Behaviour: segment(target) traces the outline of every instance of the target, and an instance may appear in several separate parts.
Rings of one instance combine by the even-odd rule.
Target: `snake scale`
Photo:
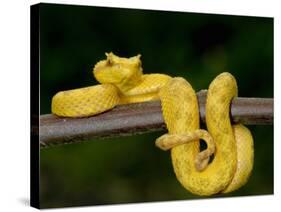
[[[250,131],[244,126],[240,124],[232,125],[229,116],[230,105],[232,98],[237,96],[238,89],[235,78],[229,73],[225,72],[217,76],[211,83],[207,92],[206,109],[206,120],[207,130],[200,129],[198,104],[195,92],[192,87],[184,78],[178,77],[173,78],[164,74],[143,74],[140,55],[129,58],[118,57],[112,53],[106,53],[106,59],[98,62],[93,69],[93,73],[97,81],[101,84],[84,88],[58,92],[52,99],[52,113],[62,117],[85,117],[95,115],[111,109],[117,105],[160,99],[164,120],[169,132],[156,140],[156,146],[164,150],[171,149],[171,155],[174,171],[178,180],[184,188],[197,195],[207,196],[219,193],[226,193],[238,189],[246,183],[252,171],[254,154],[253,139]],[[205,141],[207,148],[200,151],[200,139]]]

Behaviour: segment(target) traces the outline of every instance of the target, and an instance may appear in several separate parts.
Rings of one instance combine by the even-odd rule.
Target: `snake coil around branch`
[[[246,127],[240,124],[231,125],[229,111],[231,100],[237,96],[238,90],[236,80],[231,74],[226,72],[219,75],[212,81],[207,92],[206,109],[206,120],[207,130],[200,129],[198,104],[196,94],[191,85],[184,79],[180,77],[173,77],[163,74],[144,74],[141,64],[140,55],[129,58],[118,57],[112,53],[106,53],[107,58],[97,63],[94,68],[93,73],[95,77],[101,84],[67,91],[58,92],[52,99],[52,113],[62,117],[86,117],[95,115],[111,109],[117,105],[138,102],[142,102],[160,99],[164,120],[169,132],[156,140],[156,146],[164,150],[171,149],[171,157],[175,175],[184,188],[197,195],[210,195],[234,191],[246,183],[252,171],[254,152],[252,135]],[[205,150],[200,151],[200,139],[204,140],[208,146]]]

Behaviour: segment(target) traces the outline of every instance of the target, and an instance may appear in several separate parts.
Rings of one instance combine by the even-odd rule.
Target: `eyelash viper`
[[[100,85],[59,92],[52,98],[52,113],[62,117],[85,117],[95,115],[111,109],[116,105],[160,99],[164,119],[169,132],[156,140],[156,146],[164,150],[171,149],[172,164],[177,178],[184,188],[195,194],[205,196],[234,191],[246,183],[252,171],[254,154],[253,139],[250,131],[242,124],[231,125],[229,114],[230,103],[233,97],[237,96],[237,86],[235,78],[229,73],[225,72],[216,77],[209,86],[206,103],[206,123],[208,131],[200,129],[198,104],[195,92],[192,87],[185,79],[178,77],[173,78],[164,74],[143,74],[140,55],[129,58],[118,57],[112,53],[106,53],[107,58],[97,63],[92,72]],[[199,139],[204,139],[208,147],[201,152]],[[214,160],[209,162],[212,155]]]

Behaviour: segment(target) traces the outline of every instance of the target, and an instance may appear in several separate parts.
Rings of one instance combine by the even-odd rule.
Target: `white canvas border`
[[[35,209],[29,207],[29,152],[29,121],[30,95],[29,97],[30,81],[29,77],[30,69],[29,31],[30,27],[29,6],[39,1],[19,1],[1,1],[0,21],[1,33],[0,32],[1,72],[0,82],[1,90],[1,143],[0,164],[1,170],[0,179],[0,211],[31,211]],[[143,0],[139,1],[125,0],[112,1],[106,0],[64,0],[51,1],[45,0],[46,3],[57,3],[87,5],[134,8],[207,13],[241,15],[274,17],[274,70],[274,95],[275,113],[274,124],[275,128],[274,135],[274,175],[275,179],[274,184],[274,195],[250,197],[242,197],[201,200],[176,201],[170,202],[132,204],[105,206],[81,207],[62,209],[57,209],[60,211],[90,211],[94,210],[103,211],[115,210],[124,212],[129,211],[157,210],[166,211],[216,211],[225,210],[237,212],[239,210],[248,211],[271,210],[275,208],[280,200],[280,155],[277,151],[281,149],[280,138],[280,130],[275,126],[280,126],[280,116],[278,110],[280,103],[280,85],[278,81],[280,77],[280,40],[281,36],[280,29],[280,17],[279,12],[281,7],[278,1],[269,0],[264,1],[237,0],[233,1],[211,0],[196,0],[192,1],[188,0]]]

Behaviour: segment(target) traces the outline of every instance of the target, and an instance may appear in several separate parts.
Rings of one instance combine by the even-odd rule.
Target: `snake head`
[[[130,58],[126,58],[118,57],[111,52],[106,54],[107,58],[98,62],[93,69],[93,73],[98,82],[102,84],[113,84],[117,86],[121,91],[121,92],[125,92],[133,87],[138,84],[141,79],[142,71],[141,61],[140,59],[141,55],[140,54],[136,56]]]

